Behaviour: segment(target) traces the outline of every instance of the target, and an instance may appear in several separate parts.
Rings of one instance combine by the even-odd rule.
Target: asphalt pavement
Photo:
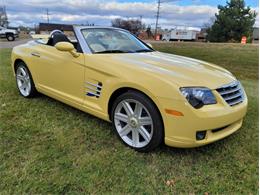
[[[4,39],[0,39],[0,49],[3,48],[12,48],[18,45],[26,43],[31,40],[33,39],[17,39],[14,41],[8,41]]]

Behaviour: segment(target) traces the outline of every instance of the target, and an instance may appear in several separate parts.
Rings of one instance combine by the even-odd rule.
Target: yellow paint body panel
[[[148,96],[155,104],[158,108],[163,119],[165,134],[165,144],[176,147],[194,147],[207,144],[223,138],[233,133],[240,128],[247,109],[247,98],[241,103],[232,107],[228,105],[215,89],[236,80],[227,70],[206,62],[179,56],[157,52],[143,53],[115,54],[81,54],[76,58],[72,56],[69,52],[62,52],[53,47],[32,42],[14,48],[12,54],[13,69],[17,59],[25,62],[31,73],[36,87],[38,91],[65,103],[89,113],[105,120],[109,121],[109,110],[108,106],[110,98],[115,91],[122,88],[131,88],[142,92]],[[179,88],[189,86],[207,87],[212,89],[217,100],[217,104],[204,106],[200,109],[195,109],[191,106],[180,92]],[[102,88],[99,98],[91,96],[87,96],[89,89],[87,89],[88,83],[97,84],[102,83]],[[207,129],[207,134],[205,139],[201,141],[196,141],[196,131],[203,131]],[[183,113],[184,116],[176,116],[167,114],[165,110],[174,110]],[[212,130],[224,127],[223,130],[213,133]],[[35,53],[41,57],[32,56],[32,53]]]

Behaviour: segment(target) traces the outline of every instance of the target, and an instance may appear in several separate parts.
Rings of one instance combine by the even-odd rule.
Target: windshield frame
[[[154,52],[155,50],[147,44],[141,40],[135,35],[128,31],[124,29],[112,27],[81,27],[79,30],[81,36],[80,40],[81,41],[79,42],[84,41],[84,45],[88,47],[86,48],[85,46],[85,50],[87,50],[87,53],[96,54],[111,54],[111,52],[107,53],[101,53],[95,52],[92,50],[87,42],[87,41],[84,36],[83,32],[84,30],[93,29],[105,29],[118,31],[122,31],[130,35],[131,37],[132,35],[134,39],[142,45],[143,45],[149,49],[150,51],[148,52]],[[138,52],[125,52],[127,53],[140,53]],[[76,33],[76,35],[79,35],[79,33]],[[124,52],[120,53],[123,54]]]

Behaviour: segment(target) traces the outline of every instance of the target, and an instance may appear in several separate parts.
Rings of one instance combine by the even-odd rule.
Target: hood
[[[140,53],[117,55],[111,55],[114,60],[120,61],[121,64],[128,64],[134,66],[142,71],[148,71],[157,74],[165,79],[169,79],[180,87],[197,86],[203,87],[207,87],[211,89],[215,89],[225,84],[230,83],[236,79],[231,73],[223,68],[217,66],[206,62],[190,58],[169,54],[158,52],[151,52],[147,53]]]

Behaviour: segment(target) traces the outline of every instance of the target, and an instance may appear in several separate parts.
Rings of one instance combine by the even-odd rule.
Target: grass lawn
[[[136,152],[124,146],[117,138],[110,124],[43,95],[33,99],[25,99],[19,96],[11,70],[10,63],[10,49],[0,49],[0,194],[18,194],[22,193],[39,194],[52,193],[91,193],[95,194],[106,193],[118,193],[171,194],[188,193],[202,194],[206,193],[217,194],[257,194],[258,188],[258,47],[250,45],[243,46],[239,44],[162,43],[164,44],[153,44],[156,49],[171,53],[194,57],[216,63],[230,70],[242,81],[249,99],[249,108],[243,126],[238,132],[223,140],[200,148],[192,149],[179,149],[162,146],[153,152],[146,154]]]

